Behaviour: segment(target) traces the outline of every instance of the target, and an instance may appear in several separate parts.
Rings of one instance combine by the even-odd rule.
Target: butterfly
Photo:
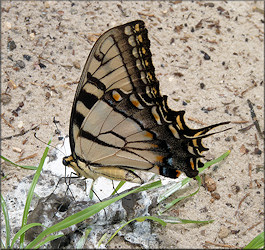
[[[192,129],[187,126],[184,117],[185,111],[175,111],[169,108],[167,102],[167,96],[160,95],[159,83],[155,75],[155,71],[152,61],[148,32],[143,21],[137,20],[112,28],[99,37],[92,49],[85,64],[76,92],[72,108],[69,133],[71,152],[71,156],[63,157],[63,165],[71,167],[81,177],[96,179],[100,176],[115,180],[123,180],[138,183],[143,182],[134,170],[148,171],[165,177],[176,178],[183,172],[189,177],[194,177],[198,175],[198,169],[204,165],[200,160],[203,151],[209,150],[202,143],[202,139],[213,134],[206,134],[212,129],[230,122],[224,122],[199,129]]]

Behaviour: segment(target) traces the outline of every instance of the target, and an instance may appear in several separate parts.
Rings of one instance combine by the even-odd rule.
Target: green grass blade
[[[99,248],[102,243],[106,238],[107,237],[107,233],[103,234],[103,235],[100,239],[97,244],[97,248]]]
[[[84,249],[84,245],[90,232],[92,231],[92,228],[89,228],[85,230],[85,233],[80,239],[77,243],[76,248],[79,249]]]
[[[43,245],[49,242],[50,241],[54,240],[63,236],[65,235],[62,234],[58,235],[51,235],[44,239],[46,240],[42,241],[35,246],[34,249],[37,249]]]
[[[155,182],[154,182],[141,186],[126,193],[120,195],[109,200],[104,201],[93,205],[75,214],[68,217],[62,221],[48,228],[41,233],[30,243],[26,246],[26,249],[30,249],[35,247],[38,241],[39,242],[40,241],[45,237],[50,234],[61,230],[78,223],[90,217],[111,204],[121,199],[130,194],[148,190],[149,189],[160,187],[162,185],[160,180]]]
[[[148,219],[158,222],[163,226],[166,226],[167,223],[176,224],[186,224],[191,223],[202,224],[206,224],[211,223],[215,220],[203,221],[199,221],[182,219],[174,217],[168,216],[161,217],[147,216],[140,216],[142,217],[135,218],[125,223],[111,236],[106,244],[107,245],[117,234],[120,230],[130,223],[135,220],[139,222],[142,222]]]
[[[28,193],[24,210],[23,215],[21,228],[23,228],[27,223],[27,219],[30,206],[34,192],[35,187],[37,183],[42,170],[43,165],[46,158],[49,150],[49,146],[47,146],[45,149],[37,170],[33,178],[33,180]],[[25,233],[21,235],[20,240],[20,246],[23,246],[24,243]],[[48,143],[48,145],[51,143],[51,139]]]
[[[2,241],[1,239],[0,246],[1,249],[6,249],[7,248]]]
[[[92,201],[94,193],[93,192],[94,185],[94,181],[93,179],[89,192],[89,197]]]
[[[6,232],[6,248],[9,248],[10,246],[10,228],[9,217],[7,207],[4,199],[2,195],[1,196],[1,205],[2,211],[4,215],[5,222]]]
[[[11,248],[13,248],[15,243],[19,237],[29,229],[35,226],[43,226],[42,224],[38,223],[30,223],[32,224],[28,224],[20,229],[16,234],[13,239],[11,244]]]
[[[243,248],[244,249],[259,249],[264,248],[264,232],[261,233],[252,240],[248,245]]]
[[[161,219],[157,217],[151,216],[143,216],[139,217],[132,219],[125,223],[111,236],[106,244],[107,245],[117,234],[120,230],[133,221],[143,222],[144,221],[147,219],[148,219],[158,222],[163,226],[164,226],[168,223],[165,222]]]
[[[134,219],[139,222],[141,222],[146,221],[144,220],[149,219],[155,221],[159,223],[163,226],[166,226],[167,223],[163,220],[160,218],[152,216],[142,216]]]
[[[170,196],[178,190],[182,188],[185,185],[192,179],[188,177],[186,178],[180,182],[178,182],[174,184],[165,192],[159,196],[157,202],[160,203],[164,200]]]
[[[116,194],[117,192],[118,194],[118,190],[127,182],[125,181],[120,181],[116,188],[115,189],[112,193],[111,196]]]
[[[6,161],[15,166],[26,169],[33,170],[37,170],[37,167],[33,166],[27,166],[19,165],[15,163],[14,163],[6,158],[4,156],[0,155],[1,158]]]
[[[166,205],[166,206],[159,210],[158,214],[162,214],[163,213],[169,209],[173,206],[178,202],[189,197],[193,196],[198,193],[201,185],[201,178],[198,176],[195,177],[198,182],[198,189],[194,192],[186,196],[180,197],[172,201]]]
[[[190,223],[201,224],[205,224],[212,223],[214,220],[201,221],[191,220],[182,219],[177,217],[167,216],[160,216],[158,217],[164,221],[164,222],[172,224],[186,224]]]

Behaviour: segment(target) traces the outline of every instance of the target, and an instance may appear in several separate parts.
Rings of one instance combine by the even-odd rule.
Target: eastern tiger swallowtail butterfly
[[[229,123],[225,122],[198,129],[192,129],[187,126],[184,119],[184,111],[175,111],[170,109],[167,104],[167,96],[160,95],[159,83],[156,78],[150,50],[150,43],[145,26],[143,21],[138,20],[112,28],[99,37],[89,55],[85,65],[76,91],[71,114],[69,135],[72,155],[63,159],[63,165],[72,167],[79,176],[95,179],[100,176],[116,180],[123,180],[142,184],[142,180],[133,170],[148,171],[171,178],[177,178],[182,171],[189,177],[195,177],[198,173],[198,169],[204,164],[198,159],[202,157],[202,152],[208,150],[202,143],[202,139],[212,134],[207,134],[208,131],[220,125]]]

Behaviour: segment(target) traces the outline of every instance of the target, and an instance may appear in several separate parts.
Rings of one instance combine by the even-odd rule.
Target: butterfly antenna
[[[94,180],[91,186],[91,190],[96,197],[98,198],[99,202],[103,202],[102,201],[95,191],[93,190],[93,186]],[[102,210],[104,210],[105,220],[107,220],[107,214],[105,208]]]
[[[46,142],[37,137],[36,133],[35,131],[34,136],[35,138],[44,144],[48,146],[48,145]],[[66,154],[63,152],[55,146],[51,145],[49,145],[51,147],[59,151],[64,155]]]
[[[61,177],[57,183],[53,191],[47,198],[45,201],[46,202],[49,200],[52,195],[52,193],[53,195],[58,186],[60,182],[63,178],[64,178],[66,177]]]

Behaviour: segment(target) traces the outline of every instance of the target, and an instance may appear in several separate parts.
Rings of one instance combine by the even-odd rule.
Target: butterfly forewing
[[[187,126],[184,119],[184,111],[173,111],[167,105],[167,97],[160,95],[159,84],[156,78],[150,52],[150,42],[147,36],[147,32],[143,21],[135,21],[111,29],[103,34],[97,41],[91,51],[86,63],[77,88],[72,110],[70,125],[70,141],[72,156],[65,158],[64,164],[71,166],[79,175],[94,179],[101,175],[112,179],[125,180],[141,183],[141,179],[132,170],[145,170],[173,178],[177,178],[182,170],[191,177],[198,175],[197,167],[202,166],[198,160],[202,152],[206,150],[201,141],[208,131],[218,125],[213,125],[203,129],[194,130]]]

